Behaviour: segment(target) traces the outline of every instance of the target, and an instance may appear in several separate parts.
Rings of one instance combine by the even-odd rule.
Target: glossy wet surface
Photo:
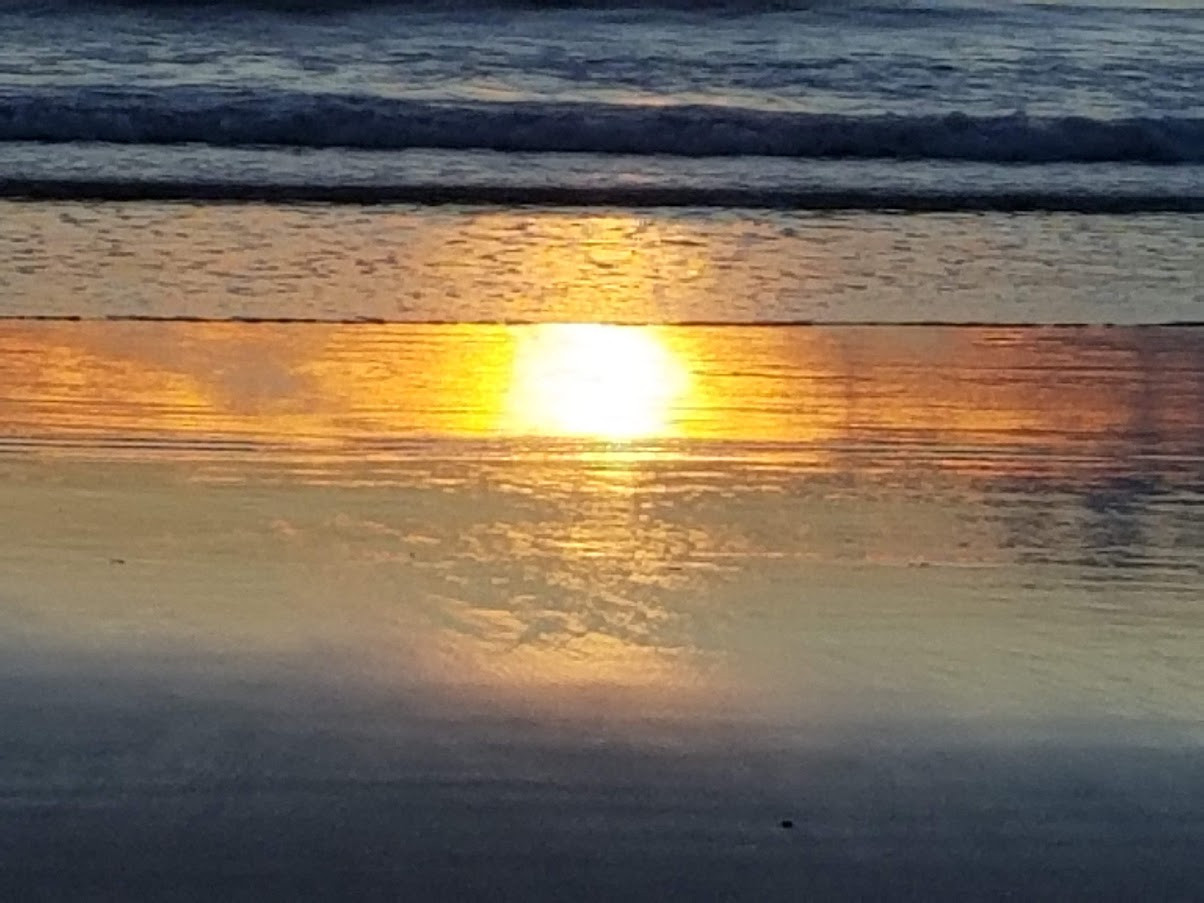
[[[215,887],[248,897],[316,893],[610,897],[615,893],[793,899],[801,889],[824,896],[1174,895],[1195,884],[1204,671],[1200,670],[1204,475],[1204,373],[1198,329],[481,326],[12,322],[0,327],[0,592],[4,658],[3,835],[13,857],[0,873],[11,892],[202,894]]]
[[[1204,219],[1197,215],[1150,214],[1121,216],[1066,214],[830,212],[669,209],[649,210],[378,206],[49,203],[0,202],[0,316],[301,319],[466,322],[776,323],[780,322],[1155,323],[1204,321],[1204,269],[1198,249],[1204,236]],[[961,189],[954,175],[933,179],[951,192],[979,190],[980,178]],[[808,176],[790,184],[798,188],[825,184]],[[1157,183],[1165,193],[1178,190],[1158,172]],[[631,181],[616,173],[613,185]]]

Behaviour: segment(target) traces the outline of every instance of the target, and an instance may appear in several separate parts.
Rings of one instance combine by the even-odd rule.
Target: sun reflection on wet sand
[[[661,340],[656,329],[589,324],[550,324],[531,327],[518,334],[502,429],[508,433],[541,436],[581,436],[612,440],[671,436],[676,432],[673,413],[689,389],[689,370]]]
[[[766,455],[791,449],[803,459],[838,450],[842,443],[884,442],[882,466],[891,464],[890,447],[946,446],[942,466],[952,469],[1007,465],[997,451],[1029,446],[1085,454],[1107,451],[1126,438],[1159,435],[1186,440],[1200,399],[1197,341],[1192,330],[787,328],[779,327],[628,327],[576,324],[526,326],[96,323],[10,323],[0,326],[0,434],[8,441],[50,445],[57,441],[168,441],[183,451],[199,441],[261,442],[276,448],[320,448],[358,458],[387,456],[390,443],[455,440],[569,440],[580,458],[616,466],[651,455],[717,452],[691,442],[724,442],[724,455]],[[954,453],[971,448],[993,452],[972,458]],[[521,454],[527,446],[511,444],[507,453]]]

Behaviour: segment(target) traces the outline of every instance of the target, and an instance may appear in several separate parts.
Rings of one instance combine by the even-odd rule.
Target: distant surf
[[[292,92],[264,89],[173,88],[141,89],[87,87],[9,90],[0,95],[0,142],[103,142],[158,145],[201,144],[223,147],[256,146],[398,150],[415,148],[540,153],[578,153],[717,157],[748,156],[830,159],[938,160],[1036,164],[1125,162],[1166,165],[1204,163],[1204,118],[1163,116],[1099,119],[1082,116],[977,116],[960,113],[913,115],[861,115],[767,110],[715,105],[650,105],[579,102],[434,102],[369,95]]]

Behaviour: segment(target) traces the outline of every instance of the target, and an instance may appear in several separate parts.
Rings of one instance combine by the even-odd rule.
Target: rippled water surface
[[[735,323],[796,322],[1164,323],[1204,321],[1204,219],[1198,216],[963,213],[932,215],[699,210],[598,211],[531,209],[59,203],[0,203],[0,316],[164,317],[471,322],[541,321],[658,323],[690,321]]]

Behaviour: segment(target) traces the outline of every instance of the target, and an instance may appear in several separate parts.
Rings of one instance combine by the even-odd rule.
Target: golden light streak
[[[1038,445],[1053,451],[1112,455],[1124,436],[1167,435],[1187,447],[1198,426],[1200,394],[1194,341],[1182,331],[960,329],[930,330],[577,326],[287,325],[220,323],[63,323],[6,323],[0,330],[0,441],[68,450],[86,439],[154,440],[145,453],[154,455],[164,438],[182,450],[215,439],[258,440],[337,453],[365,439],[563,437],[601,444],[598,463],[623,469],[640,450],[636,438],[767,443],[830,457],[830,442],[918,440],[983,449]],[[1033,466],[1007,455],[959,454],[944,463],[953,470]],[[906,466],[906,458],[882,459],[881,466]]]

